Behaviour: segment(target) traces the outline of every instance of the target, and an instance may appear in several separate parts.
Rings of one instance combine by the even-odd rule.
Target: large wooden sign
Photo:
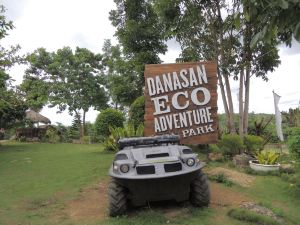
[[[146,65],[144,74],[146,87],[145,90],[145,135],[148,136],[166,134],[176,134],[180,135],[181,143],[190,144],[199,144],[216,143],[218,134],[217,117],[217,77],[216,64],[212,62],[192,62],[194,63],[160,64]]]

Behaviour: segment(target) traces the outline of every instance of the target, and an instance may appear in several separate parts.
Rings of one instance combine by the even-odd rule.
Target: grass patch
[[[285,214],[283,210],[279,208],[275,207],[271,204],[267,202],[259,202],[259,205],[269,209],[273,212],[276,216],[284,218],[285,216]]]
[[[299,224],[300,218],[300,194],[293,189],[290,184],[284,181],[280,177],[272,176],[258,176],[254,185],[250,188],[244,190],[244,193],[252,197],[254,201],[261,203],[268,208],[272,209],[276,209],[274,213],[284,217],[286,219],[292,224]],[[268,207],[271,205],[273,207]]]
[[[183,207],[179,210],[177,204],[175,209],[181,211],[174,214],[172,210],[166,213],[163,208],[143,209],[139,208],[135,209],[126,216],[115,218],[105,218],[101,221],[88,217],[74,222],[65,212],[71,199],[76,198],[82,194],[81,190],[97,185],[101,181],[108,179],[108,170],[111,164],[114,154],[102,151],[102,145],[58,144],[34,143],[4,143],[0,148],[0,224],[25,224],[38,225],[45,224],[50,225],[67,224],[112,225],[137,225],[142,224],[159,225],[163,224],[184,225],[245,225],[249,223],[227,216],[228,211],[226,207],[216,207],[202,209],[190,207]],[[269,208],[278,210],[276,214],[290,219],[291,224],[297,224],[300,219],[300,196],[295,193],[289,183],[276,176],[257,176],[255,182],[249,187],[245,188],[238,185],[231,186],[230,191],[243,193],[256,202],[261,202]],[[219,185],[221,190],[226,191],[231,184],[223,174],[211,179],[226,185]],[[207,167],[228,167],[227,163],[211,162]]]
[[[53,222],[50,215],[54,212],[64,207],[65,202],[77,196],[81,188],[98,183],[103,178],[107,176],[108,169],[112,161],[113,155],[102,151],[101,145],[56,144],[36,143],[6,143],[0,147],[0,224],[61,224]]]
[[[133,217],[123,216],[115,218],[111,218],[103,223],[103,224],[112,225],[146,225],[165,224],[167,223],[167,219],[160,213],[152,210],[146,210],[148,211],[143,211],[138,214],[138,215]]]
[[[280,176],[281,172],[280,174],[280,171],[256,171],[252,169],[249,167],[248,167],[244,169],[244,172],[251,175],[266,176]]]
[[[170,217],[165,214],[160,211],[162,210],[155,209],[147,210],[143,210],[134,216],[124,216],[116,218],[110,218],[102,222],[101,224],[106,225],[157,225],[167,224],[178,225],[216,225],[220,224],[225,225],[240,225],[242,224],[233,219],[226,216],[226,213],[218,212],[214,209],[208,208],[198,208],[188,207],[182,209],[180,213],[176,216],[172,216]],[[219,215],[217,216],[221,218],[216,220],[215,215]],[[219,224],[219,220],[223,222]]]
[[[225,173],[219,173],[215,175],[209,175],[208,177],[209,179],[217,182],[217,183],[221,183],[225,185],[226,186],[231,187],[234,183],[227,178],[224,174]]]
[[[235,219],[252,223],[262,225],[281,225],[280,223],[273,219],[269,217],[252,212],[248,210],[242,209],[232,209],[228,212],[228,216],[229,216]]]

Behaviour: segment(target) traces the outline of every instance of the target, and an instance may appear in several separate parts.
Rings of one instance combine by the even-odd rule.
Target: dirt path
[[[248,198],[243,194],[232,190],[233,189],[227,188],[224,185],[212,182],[210,182],[211,198],[211,200],[210,207],[215,208],[233,206],[238,206],[242,204],[243,202],[247,202],[251,200]]]
[[[224,174],[224,176],[234,183],[238,184],[243,187],[247,187],[251,186],[251,185],[255,179],[255,177],[247,174],[221,167],[215,167],[217,168],[210,169],[206,171],[209,175],[213,175]]]
[[[108,199],[107,195],[108,181],[107,179],[96,186],[85,189],[81,192],[78,198],[67,203],[66,213],[72,220],[77,221],[89,221],[102,220],[106,218],[107,214]],[[238,193],[223,185],[212,182],[210,182],[211,196],[211,202],[210,207],[216,209],[220,209],[226,207],[233,206],[237,206],[250,200],[241,193]],[[183,204],[166,203],[166,204],[155,203],[150,205],[150,207],[160,211],[168,218],[173,218],[179,215],[184,212]],[[129,216],[134,216],[139,209],[135,209],[129,212]]]
[[[105,218],[107,213],[108,198],[107,196],[108,180],[102,182],[96,186],[92,187],[82,190],[78,198],[67,203],[66,213],[72,220],[76,221],[85,220],[83,221],[90,220],[101,220]]]

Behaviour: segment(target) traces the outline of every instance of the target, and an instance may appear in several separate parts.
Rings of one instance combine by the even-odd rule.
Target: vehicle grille
[[[165,173],[166,172],[173,172],[182,170],[182,166],[181,163],[174,163],[170,164],[164,164]]]
[[[136,166],[137,174],[155,174],[155,167],[153,166],[138,166],[137,168]]]
[[[168,157],[169,155],[169,153],[157,153],[155,154],[150,154],[146,155],[146,158],[155,158],[164,157]]]

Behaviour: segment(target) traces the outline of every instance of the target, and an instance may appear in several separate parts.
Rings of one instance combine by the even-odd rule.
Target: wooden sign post
[[[194,63],[160,64],[146,65],[144,74],[146,87],[145,90],[145,136],[168,134],[176,134],[180,135],[181,143],[188,144],[205,144],[217,142],[218,135],[217,116],[217,68],[216,63],[210,62],[192,62]]]

